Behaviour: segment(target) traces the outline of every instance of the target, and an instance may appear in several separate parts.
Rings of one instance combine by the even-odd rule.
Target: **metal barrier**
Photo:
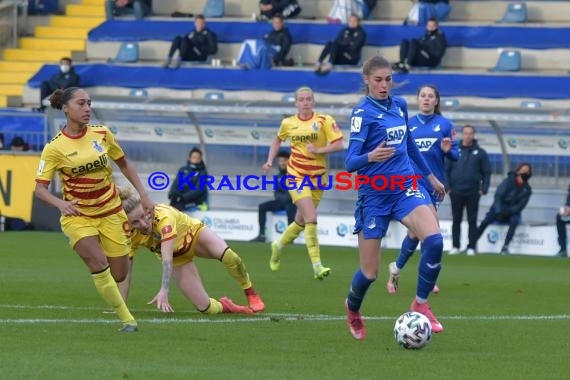
[[[27,16],[28,0],[2,0],[0,3],[0,48],[12,47],[13,48],[17,47],[19,36],[24,33],[27,20]]]

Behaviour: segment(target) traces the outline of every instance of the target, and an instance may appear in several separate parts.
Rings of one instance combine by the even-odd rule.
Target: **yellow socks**
[[[213,315],[215,314],[219,314],[223,312],[223,307],[221,303],[217,300],[212,298],[210,298],[210,303],[208,307],[204,310],[200,310],[201,313]]]
[[[227,271],[238,283],[242,289],[247,289],[252,286],[248,272],[239,255],[236,254],[232,249],[228,247],[224,252],[221,261],[224,265]]]
[[[280,240],[278,243],[279,245],[279,249],[280,249],[284,246],[289,244],[293,242],[305,228],[305,226],[302,226],[298,224],[294,221],[287,227]]]
[[[307,223],[305,226],[305,239],[306,245],[311,261],[313,265],[320,264],[320,249],[318,241],[317,230],[317,223]]]
[[[107,267],[106,269],[98,273],[92,274],[93,281],[97,290],[101,296],[115,311],[120,320],[124,323],[127,323],[132,325],[136,325],[136,321],[128,309],[120,293],[117,285],[110,272],[110,267]]]

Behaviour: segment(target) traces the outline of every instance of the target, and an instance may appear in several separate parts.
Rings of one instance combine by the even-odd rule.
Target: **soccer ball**
[[[399,345],[407,349],[419,349],[427,345],[431,341],[432,333],[431,324],[426,316],[417,312],[407,312],[399,316],[395,324],[394,331],[394,335],[395,339]]]

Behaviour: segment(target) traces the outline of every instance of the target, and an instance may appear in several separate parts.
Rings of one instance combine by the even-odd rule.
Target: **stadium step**
[[[93,28],[99,25],[105,21],[105,17],[82,17],[60,16],[51,16],[50,21],[50,25],[56,27],[86,27]]]
[[[71,4],[67,4],[65,10],[66,8],[66,16],[100,16],[105,17],[105,9],[104,4],[98,5]]]
[[[20,84],[0,84],[0,96],[16,95],[21,96],[23,95],[24,89],[24,85]]]
[[[79,2],[83,5],[101,6],[104,7],[105,1],[106,0],[82,0]]]
[[[80,39],[84,40],[87,39],[87,36],[90,29],[89,27],[79,27],[75,28],[71,27],[63,27],[41,26],[37,26],[35,29],[35,36],[41,38],[61,38]]]
[[[25,84],[31,76],[30,74],[23,72],[0,72],[0,85],[7,84]]]
[[[45,62],[36,62],[14,61],[0,61],[0,72],[5,73],[11,72],[12,73],[24,72],[29,73],[34,73],[38,71],[42,67]]]
[[[4,107],[3,108],[7,107],[8,103],[8,97],[5,95],[0,95],[0,107]]]
[[[19,47],[23,49],[36,50],[76,50],[81,51],[85,50],[85,41],[77,39],[57,39],[43,38],[25,37],[19,39]]]
[[[71,56],[71,50],[39,50],[17,49],[5,49],[3,54],[3,58],[7,60],[32,61],[47,63],[58,62],[63,57],[67,57]]]

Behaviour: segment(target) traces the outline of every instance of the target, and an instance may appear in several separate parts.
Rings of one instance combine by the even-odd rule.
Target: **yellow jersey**
[[[45,146],[42,152],[36,177],[36,181],[40,183],[49,184],[57,171],[60,176],[63,187],[63,199],[67,201],[77,201],[75,207],[81,215],[91,217],[102,217],[114,214],[122,210],[121,202],[118,195],[116,187],[112,179],[112,168],[110,160],[118,161],[124,157],[124,153],[107,127],[100,125],[88,125],[81,136],[69,136],[62,130]]]
[[[307,147],[308,142],[312,143],[315,147],[323,147],[330,143],[336,142],[344,137],[335,120],[329,115],[313,112],[312,117],[306,120],[300,119],[298,115],[291,116],[282,120],[278,133],[278,137],[282,142],[290,138],[291,150],[291,154],[288,164],[288,174],[297,177],[317,177],[326,174],[326,154],[313,154],[308,152]]]
[[[172,207],[165,204],[157,204],[154,208],[154,214],[152,224],[152,231],[150,235],[145,235],[134,229],[131,234],[132,250],[135,251],[140,247],[147,247],[150,251],[156,253],[159,257],[161,254],[161,242],[174,239],[173,256],[176,257],[182,255],[191,249],[200,229],[205,226],[200,220],[193,218],[182,212]]]

